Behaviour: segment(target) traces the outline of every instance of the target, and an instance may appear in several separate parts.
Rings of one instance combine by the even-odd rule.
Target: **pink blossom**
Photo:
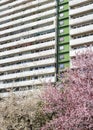
[[[84,52],[84,54],[77,55],[75,59],[73,59],[73,64],[75,68],[67,70],[65,80],[64,89],[59,90],[58,87],[51,85],[52,84],[48,85],[47,86],[43,94],[42,99],[44,103],[45,104],[43,109],[44,113],[52,113],[54,114],[52,118],[53,119],[48,122],[45,123],[47,124],[40,129],[43,130],[93,130],[93,51],[89,50],[90,51]],[[61,84],[62,86],[64,85],[62,84]]]

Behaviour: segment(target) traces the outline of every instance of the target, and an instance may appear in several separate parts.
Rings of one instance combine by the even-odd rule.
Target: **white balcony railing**
[[[10,10],[7,9],[6,11],[0,12],[0,17],[4,15],[12,15],[12,13],[18,10],[20,10],[22,13],[22,9],[23,11],[26,7],[27,9],[25,10],[29,10],[30,7],[31,9],[31,6],[35,5],[37,2],[37,7],[34,8],[32,7],[31,12],[35,12],[46,8],[52,7],[56,5],[56,1],[52,1],[52,3],[44,4],[38,7],[38,1],[33,1],[35,2],[30,1],[32,2],[29,2],[29,4],[27,3],[23,5],[23,4],[18,6],[14,8],[8,9]],[[41,4],[45,1],[46,1],[48,0],[44,0],[40,2],[39,0],[39,4]],[[24,10],[24,12],[25,12],[25,11]]]
[[[33,59],[37,58],[35,59],[42,57],[44,57],[52,55],[56,53],[56,50],[54,49],[50,49],[52,50],[48,50],[36,53],[29,54],[21,55],[23,56],[18,56],[14,57],[1,60],[0,59],[0,64],[10,63],[15,62],[17,62],[29,59]]]
[[[4,3],[11,1],[9,0],[1,0],[0,3],[0,5]]]
[[[55,21],[55,17],[51,17],[53,18],[48,18],[46,22],[46,19],[34,22],[25,24],[26,25],[20,25],[20,29],[19,26],[8,29],[0,31],[0,35],[6,34],[7,32],[7,34],[10,33],[15,32],[13,31],[18,31],[22,29],[25,29],[26,31],[26,28],[29,28],[37,25],[40,26],[38,25],[43,26],[41,25],[46,23],[47,25],[48,22],[54,22]],[[55,23],[53,23],[53,24],[54,24]]]
[[[70,46],[71,46],[84,45],[82,44],[86,45],[88,43],[93,43],[93,36],[86,36],[88,37],[83,37],[75,39],[70,40]]]
[[[70,16],[76,15],[82,13],[84,13],[85,11],[85,13],[89,11],[93,11],[93,4],[89,4],[91,5],[88,5],[74,9],[71,9],[69,12]]]
[[[71,29],[70,32],[71,37],[72,35],[76,35],[81,34],[87,32],[85,33],[93,31],[93,25],[87,25],[89,26],[80,27],[75,29]]]
[[[81,24],[79,23],[84,23],[90,21],[92,21],[93,19],[93,14],[89,14],[91,15],[87,15],[77,18],[73,19],[69,19],[71,20],[69,21],[71,26]]]
[[[55,44],[55,41],[48,41],[50,42],[46,42],[38,44],[32,45],[25,47],[20,48],[7,51],[1,52],[0,53],[0,57],[5,56],[10,56],[8,55],[16,54],[22,52],[20,53],[25,52],[38,49],[44,48],[48,47],[55,46],[56,42]]]
[[[31,76],[29,77],[35,76],[39,75],[38,76],[40,75],[49,74],[55,73],[55,67],[51,67],[53,68],[48,68],[35,70],[31,71],[30,70],[26,72],[22,72],[13,74],[7,74],[3,76],[0,76],[0,81],[6,80],[19,78],[26,77]]]
[[[88,1],[89,0],[69,0],[69,6],[73,7],[74,6],[82,4]]]
[[[21,87],[30,85],[31,86],[36,85],[40,85],[41,83],[41,85],[46,82],[48,83],[50,80],[53,84],[56,80],[55,76],[53,76],[51,77],[43,78],[31,80],[25,81],[16,82],[4,84],[0,84],[0,88],[7,88],[5,89],[10,88]]]
[[[31,67],[33,68],[34,66],[37,67],[49,65],[51,64],[51,65],[55,63],[56,61],[56,59],[54,58],[51,58],[47,59],[36,61],[26,63],[18,64],[20,65],[17,64],[4,67],[1,67],[0,70],[1,73],[8,71],[13,71],[19,69],[25,69]]]
[[[88,48],[85,47],[83,48],[78,48],[74,50],[71,50],[70,52],[70,56],[71,58],[75,56],[76,56],[76,54],[82,53],[88,50],[90,47],[86,47]],[[93,47],[91,47],[91,50],[93,50]]]
[[[7,18],[3,17],[5,18],[0,18],[0,22],[3,22],[2,25],[3,23],[4,25],[4,21],[8,20],[12,21],[10,20],[15,18],[16,20],[16,17],[20,17],[21,20],[21,17],[25,15],[25,16],[29,14],[29,12],[30,14],[32,9],[30,9],[28,10],[24,12],[19,13],[10,15],[10,16],[5,17]],[[42,12],[38,14],[32,15],[29,16],[33,19],[34,19],[44,16],[54,13],[56,13],[56,9],[51,9],[51,11],[49,10],[45,12]],[[14,22],[15,24],[15,21]],[[6,23],[5,22],[5,24],[6,24]]]
[[[4,11],[5,8],[9,8],[11,5],[11,7],[14,6],[18,6],[16,5],[20,6],[18,5],[25,3],[26,6],[28,4],[27,0],[18,0],[16,1],[7,3],[5,6],[5,4],[0,7],[0,12],[3,8]],[[33,5],[37,5],[38,3],[38,1],[37,0],[35,1],[31,1],[31,2]],[[0,0],[0,4],[4,3],[8,1],[12,1],[10,0],[2,0],[1,2]],[[40,3],[41,1],[41,3],[49,0],[39,0]],[[23,5],[22,4],[22,6],[23,6]]]
[[[50,34],[41,35],[39,36],[26,39],[22,39],[18,41],[16,41],[9,43],[1,45],[0,44],[0,49],[4,49],[10,47],[18,46],[19,45],[23,45],[25,43],[32,43],[38,41],[40,41],[44,39],[48,39],[51,38],[51,40],[54,36],[55,38],[55,32],[54,32]]]
[[[40,32],[49,30],[55,28],[55,25],[49,25],[51,26],[48,25],[46,26],[41,28],[41,27],[37,29],[33,29],[29,31],[18,33],[20,34],[16,34],[9,36],[8,35],[5,39],[5,37],[0,39],[0,42],[7,42],[7,40],[11,40],[16,39],[21,37],[25,37],[30,35],[33,34],[38,33],[39,35]]]

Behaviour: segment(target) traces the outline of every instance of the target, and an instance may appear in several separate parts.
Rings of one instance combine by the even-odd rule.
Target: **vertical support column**
[[[59,74],[64,68],[69,67],[69,59],[70,61],[69,56],[69,0],[58,0],[57,3],[57,74]]]

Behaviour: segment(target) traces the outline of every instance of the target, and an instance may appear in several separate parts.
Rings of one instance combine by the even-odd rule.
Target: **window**
[[[61,69],[65,68],[64,67],[64,64],[60,64],[59,67]]]
[[[60,60],[64,59],[64,55],[60,55],[59,58]]]
[[[58,15],[61,17],[63,17],[64,14],[62,13]]]
[[[60,21],[59,24],[62,25],[65,23],[62,21]]]
[[[65,31],[62,29],[60,29],[60,33],[63,33]]]
[[[62,36],[59,40],[60,42],[64,41],[64,38]]]
[[[60,2],[63,2],[63,0],[60,0]]]
[[[64,46],[60,46],[59,49],[59,50],[63,50],[64,48]]]
[[[59,10],[63,9],[63,6],[58,7],[61,9]]]

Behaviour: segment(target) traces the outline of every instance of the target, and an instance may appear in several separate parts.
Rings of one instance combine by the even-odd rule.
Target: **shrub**
[[[25,95],[20,95],[20,91],[18,95],[18,92],[17,95],[12,93],[11,93],[9,97],[5,98],[4,99],[0,101],[0,130],[32,130],[32,122],[34,111],[36,108],[36,104],[38,100],[33,98],[33,96],[31,95],[29,95],[29,93],[24,96]]]

